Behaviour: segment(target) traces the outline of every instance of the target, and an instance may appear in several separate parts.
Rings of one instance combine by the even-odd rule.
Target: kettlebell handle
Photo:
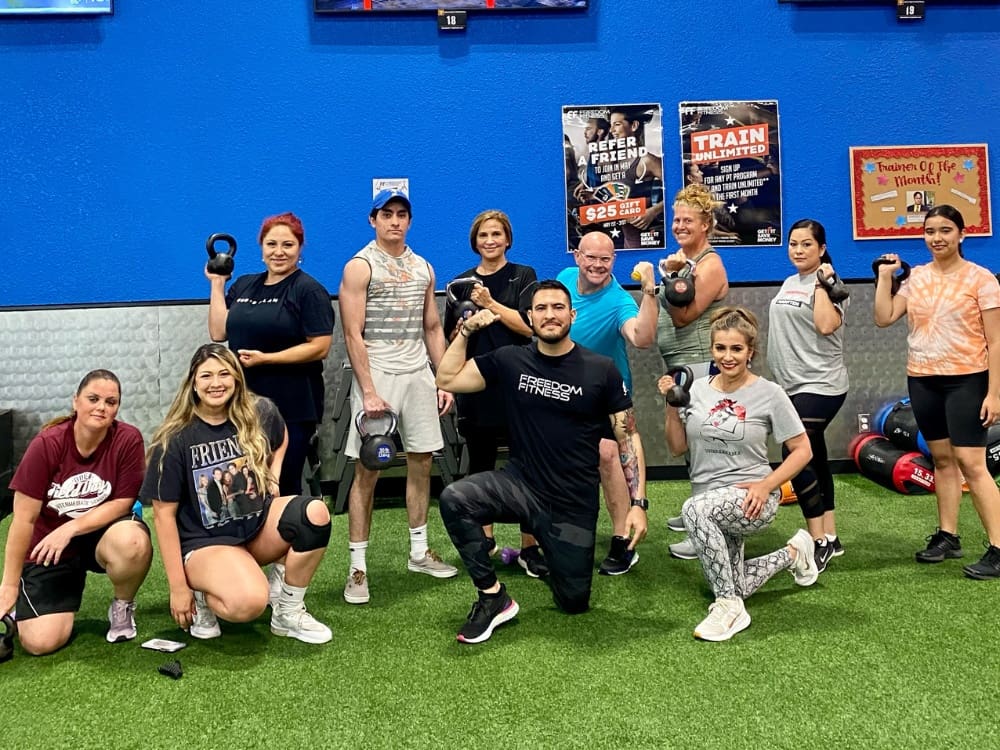
[[[658,267],[662,278],[667,278],[688,277],[693,276],[697,263],[688,257],[685,262],[685,267],[679,271],[675,272],[667,269],[667,259],[663,258],[658,263]]]
[[[454,287],[459,286],[472,286],[476,284],[482,284],[481,280],[475,277],[461,277],[453,280],[447,284],[445,289],[447,301],[452,304],[456,304],[458,301],[454,291]]]
[[[369,437],[368,424],[369,419],[363,409],[357,413],[355,420],[355,424],[362,439]],[[392,410],[387,410],[383,413],[388,417],[390,422],[389,427],[384,434],[391,435],[396,432],[398,424],[398,415]]]
[[[235,257],[237,250],[237,244],[235,239],[232,235],[225,233],[214,233],[207,238],[206,245],[206,249],[209,259],[213,259],[219,254],[215,247],[215,243],[219,241],[224,242],[229,246],[223,252],[231,257]]]
[[[689,392],[691,388],[694,379],[693,372],[689,366],[680,365],[668,369],[667,373],[675,382],[675,384],[680,385],[684,390]],[[683,375],[682,380],[678,380],[678,375]]]

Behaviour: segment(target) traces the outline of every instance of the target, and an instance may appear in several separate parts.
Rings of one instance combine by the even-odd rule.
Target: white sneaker
[[[796,583],[801,586],[809,586],[816,582],[819,572],[815,560],[815,542],[806,530],[800,528],[788,541],[788,545],[796,549],[796,557],[790,570]]]
[[[669,554],[673,557],[678,559],[687,560],[697,559],[697,553],[690,537],[686,537],[680,542],[669,545]]]
[[[369,588],[367,576],[365,571],[352,568],[350,572],[344,589],[343,596],[346,602],[352,604],[364,604],[369,602],[370,598]]]
[[[669,530],[682,533],[686,531],[682,516],[669,517],[667,521],[667,526]]]
[[[199,591],[194,591],[195,607],[195,615],[189,630],[190,636],[200,639],[209,639],[221,637],[221,630],[217,618],[207,604],[204,593]]]
[[[321,644],[329,642],[332,638],[332,632],[330,628],[316,620],[313,616],[308,613],[304,604],[297,609],[289,609],[279,606],[272,611],[270,629],[273,634],[297,639],[303,642],[313,644]]]
[[[450,578],[458,575],[458,569],[450,564],[445,563],[442,559],[435,551],[428,549],[423,557],[416,560],[408,556],[408,570],[412,572],[424,573],[436,578]]]
[[[703,640],[716,642],[728,640],[737,633],[749,627],[751,620],[750,615],[746,610],[742,599],[719,598],[709,606],[709,614],[694,630],[694,637]]]
[[[285,567],[283,564],[275,562],[271,566],[268,572],[269,598],[269,604],[272,610],[276,609],[281,593],[281,588],[284,581]]]
[[[122,642],[134,639],[137,633],[134,617],[135,601],[127,601],[114,598],[108,610],[109,628],[105,639],[110,643]]]

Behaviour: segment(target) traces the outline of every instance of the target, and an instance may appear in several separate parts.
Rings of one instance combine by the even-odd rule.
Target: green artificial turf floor
[[[158,557],[138,598],[139,640],[114,646],[104,642],[110,587],[105,579],[91,575],[72,643],[49,657],[33,658],[21,652],[0,668],[0,740],[5,748],[426,748],[978,748],[996,747],[1000,722],[1000,584],[963,578],[961,565],[982,555],[982,529],[966,497],[961,528],[967,559],[917,566],[912,555],[936,526],[933,496],[905,497],[850,474],[837,478],[839,527],[846,550],[812,588],[800,588],[783,572],[746,602],[754,623],[728,643],[694,641],[690,632],[706,613],[710,597],[698,563],[670,559],[665,546],[681,538],[664,527],[685,496],[687,482],[651,482],[650,536],[641,547],[641,561],[626,577],[595,577],[592,611],[572,618],[555,611],[547,586],[514,566],[500,571],[522,613],[481,646],[460,645],[454,637],[475,596],[467,576],[445,581],[406,572],[406,511],[398,506],[376,510],[368,559],[373,601],[362,607],[345,604],[341,596],[347,565],[345,516],[334,519],[334,540],[306,600],[312,613],[335,629],[332,643],[318,647],[270,635],[267,615],[246,626],[223,623],[223,638],[196,642],[172,625],[162,565]],[[773,527],[747,544],[749,555],[776,549],[803,523],[795,505],[782,508]],[[174,638],[190,644],[178,653],[185,675],[176,682],[157,673],[157,666],[174,657],[138,648],[150,637]],[[434,506],[431,521],[431,545],[458,563]],[[598,552],[605,553],[611,529],[603,513]],[[500,544],[516,544],[517,529],[499,527]]]

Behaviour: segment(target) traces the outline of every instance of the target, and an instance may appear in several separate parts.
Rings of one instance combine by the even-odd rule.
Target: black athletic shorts
[[[988,371],[973,374],[956,375],[907,376],[908,388],[914,416],[920,431],[926,441],[949,439],[953,446],[964,447],[986,447],[988,428],[982,424],[979,413],[988,390]]]
[[[130,520],[139,522],[148,535],[151,531],[141,517],[129,512],[106,527],[73,539],[73,546],[78,554],[55,565],[45,566],[30,562],[26,562],[22,571],[19,595],[16,606],[16,619],[20,621],[55,613],[78,612],[81,604],[87,572],[105,573],[104,568],[96,561],[96,548],[107,529],[118,522]]]

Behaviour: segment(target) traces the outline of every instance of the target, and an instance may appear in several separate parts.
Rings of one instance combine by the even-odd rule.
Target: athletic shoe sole
[[[454,577],[458,575],[458,568],[451,567],[450,569],[438,570],[425,568],[409,559],[407,568],[411,572],[422,573],[440,579],[445,579]]]
[[[722,642],[730,639],[736,634],[748,628],[752,622],[749,613],[745,611],[736,618],[730,628],[720,634],[699,634],[696,629],[693,634],[695,638],[706,641],[715,642]]]
[[[919,552],[914,556],[917,563],[933,564],[942,562],[947,559],[959,559],[964,557],[964,552],[961,550],[948,550],[950,551],[932,557],[930,556],[922,556]]]
[[[192,626],[189,630],[189,633],[191,637],[201,640],[208,640],[220,637],[221,635],[221,629],[217,626],[213,629],[206,629],[196,628]]]
[[[984,573],[976,570],[971,566],[965,566],[963,569],[964,574],[971,579],[980,580],[995,580],[1000,577],[1000,571],[993,571],[989,573]]]
[[[669,522],[673,519],[668,519],[667,528],[671,531],[679,533],[683,533],[686,532],[686,527],[682,524],[684,523],[676,524]]]
[[[305,643],[320,645],[329,642],[332,638],[332,631],[324,632],[300,631],[275,625],[272,620],[270,627],[272,634],[279,636],[293,638]]]
[[[671,544],[668,548],[669,555],[673,558],[681,560],[694,560],[698,559],[696,552],[691,554],[683,553],[676,553],[673,549],[669,548],[675,546]]]
[[[518,565],[524,570],[527,576],[536,579],[540,579],[541,575],[533,571],[528,563],[524,559],[519,556],[517,560]],[[547,571],[544,575],[548,575]]]
[[[496,628],[514,618],[519,613],[519,606],[515,600],[511,599],[510,604],[503,610],[495,616],[485,631],[480,636],[472,638],[468,638],[458,633],[457,640],[462,643],[469,644],[477,644],[485,641],[489,639]]]

